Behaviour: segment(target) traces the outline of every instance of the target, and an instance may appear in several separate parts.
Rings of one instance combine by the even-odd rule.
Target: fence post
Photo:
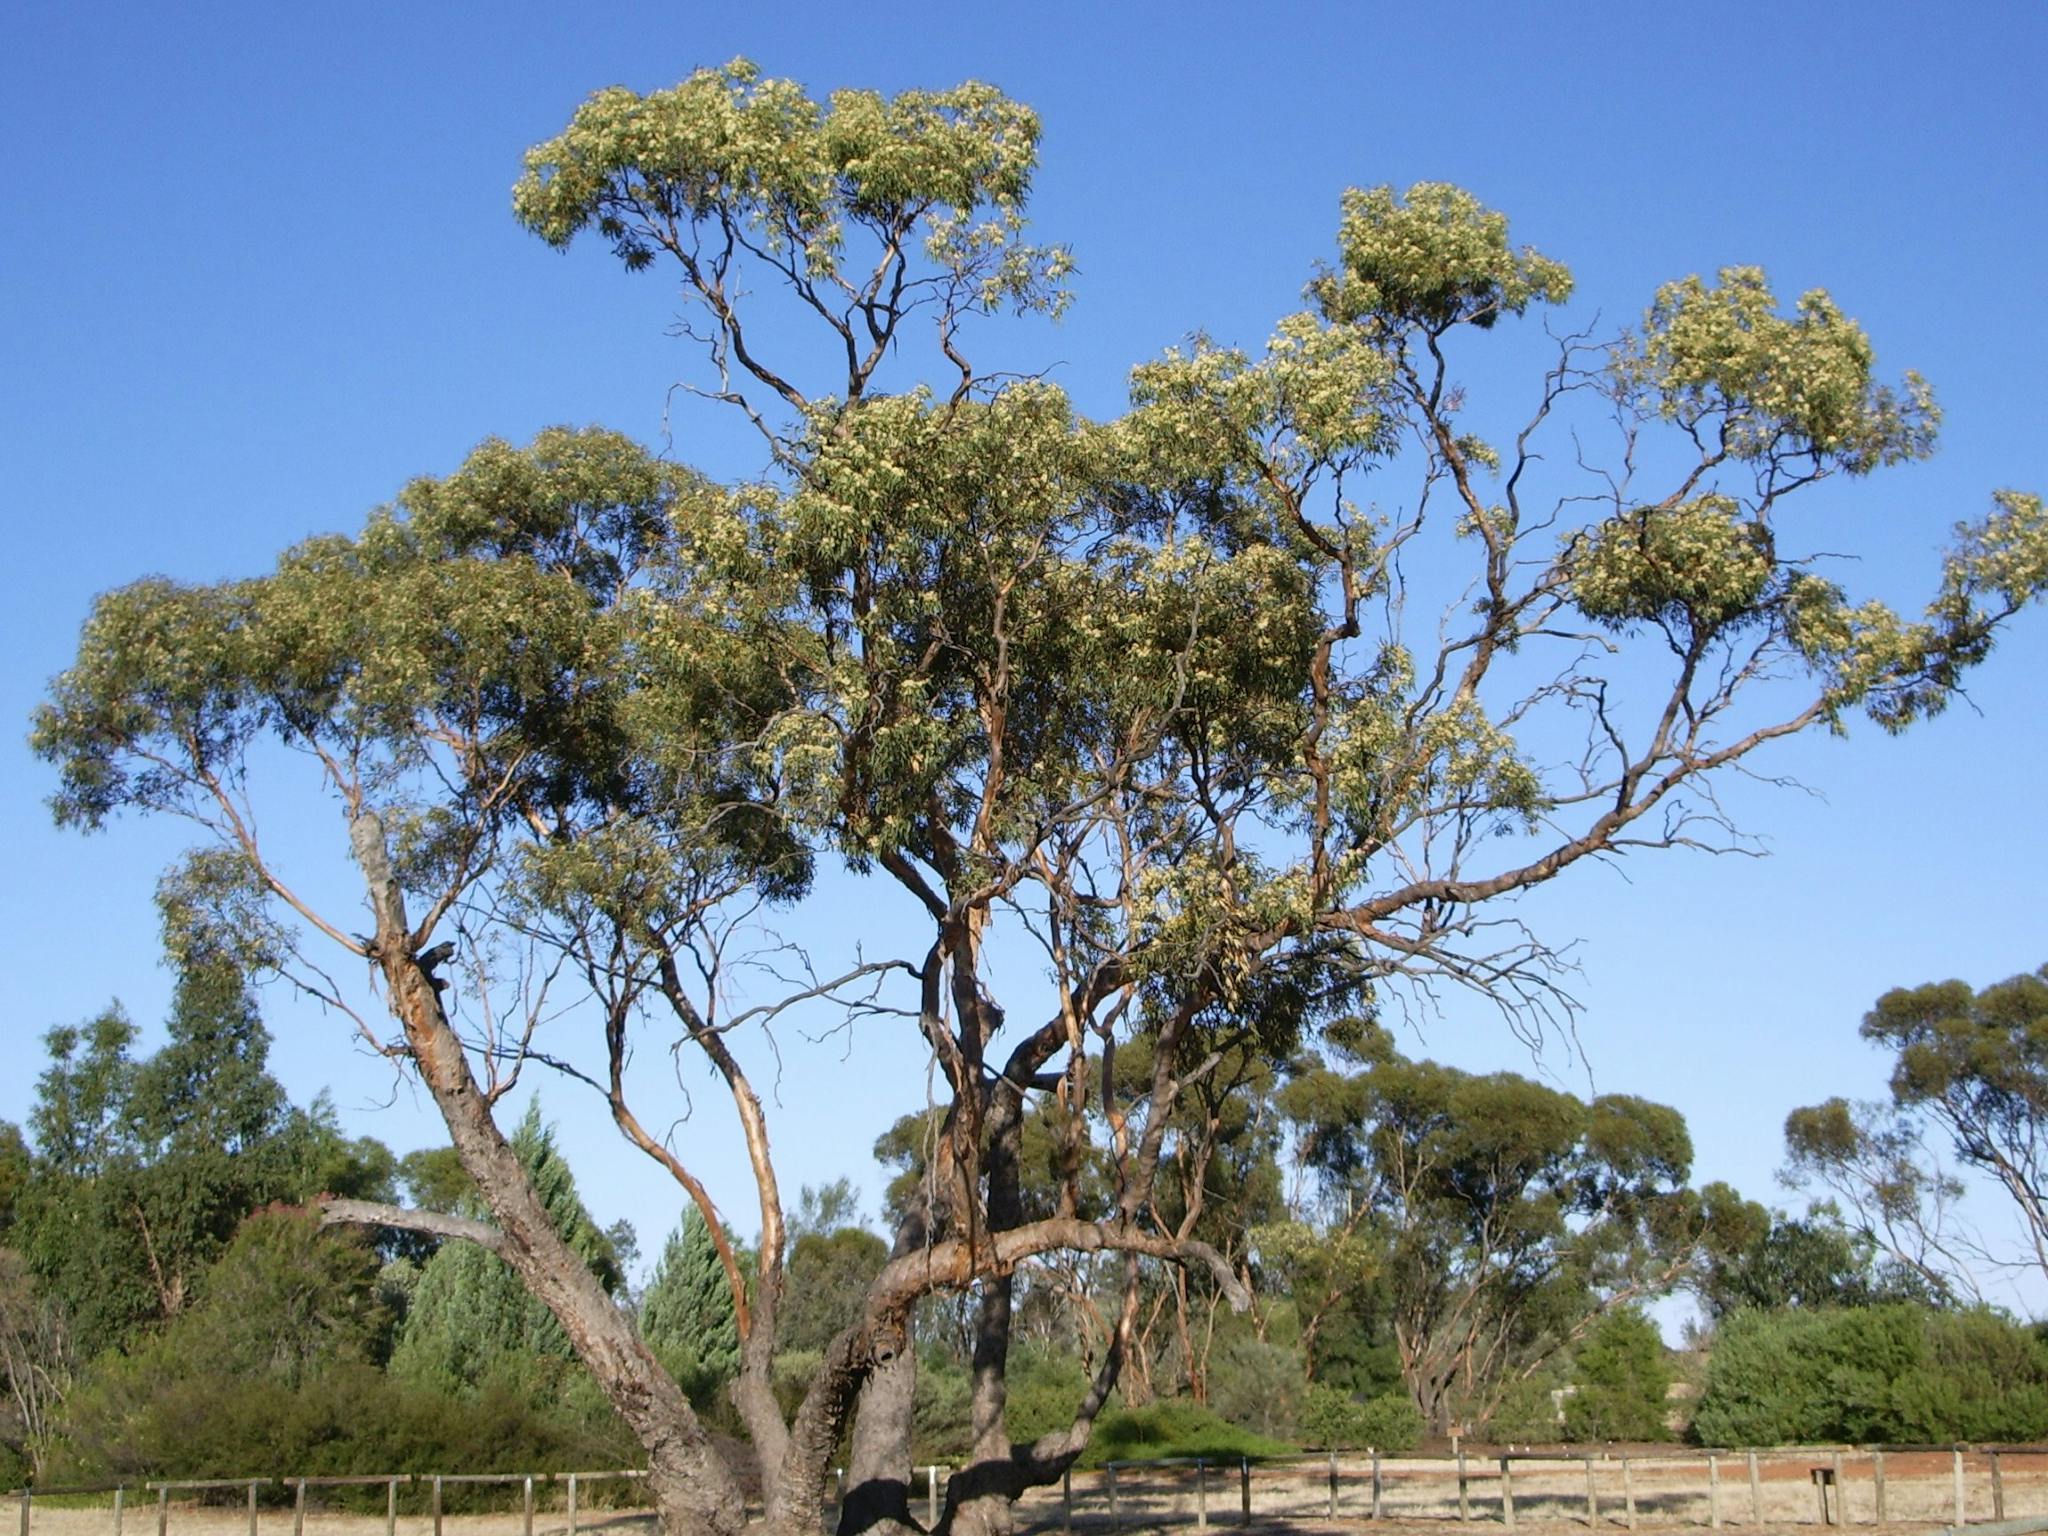
[[[1595,1478],[1594,1459],[1588,1455],[1584,1460],[1587,1508],[1587,1522],[1590,1529],[1598,1525],[1598,1505]]]
[[[1328,1454],[1328,1518],[1333,1523],[1337,1520],[1338,1492],[1338,1474],[1336,1453],[1333,1449]]]
[[[387,1480],[386,1536],[395,1536],[396,1518],[396,1490],[399,1479],[394,1477]]]
[[[576,1536],[578,1525],[579,1504],[578,1499],[578,1475],[572,1472],[567,1475],[567,1530],[570,1536]],[[437,1522],[436,1536],[441,1536]]]
[[[1252,1507],[1249,1461],[1247,1456],[1240,1457],[1241,1484],[1241,1524],[1248,1527],[1251,1523]]]
[[[1875,1507],[1875,1523],[1882,1525],[1887,1522],[1885,1467],[1885,1455],[1881,1449],[1872,1454]]]
[[[167,1530],[168,1518],[169,1485],[159,1485],[158,1490],[159,1495],[157,1528],[158,1536],[164,1536]]]
[[[1196,1460],[1196,1498],[1197,1530],[1207,1530],[1206,1479],[1206,1461],[1198,1456]]]
[[[1458,1518],[1462,1522],[1469,1522],[1470,1517],[1468,1493],[1469,1489],[1467,1466],[1467,1454],[1461,1445],[1457,1453]]]
[[[523,1478],[522,1497],[522,1526],[523,1536],[532,1536],[535,1501],[534,1494],[534,1478],[529,1474]]]
[[[1062,1474],[1062,1531],[1071,1533],[1073,1522],[1073,1498],[1071,1465]],[[933,1494],[935,1502],[935,1473],[933,1479]],[[935,1515],[931,1524],[937,1523]]]
[[[293,1536],[303,1536],[306,1498],[306,1480],[302,1477],[296,1480],[294,1495]]]
[[[927,1465],[927,1529],[936,1527],[938,1521],[939,1499],[936,1463]],[[1070,1508],[1071,1500],[1069,1494],[1068,1504]],[[1070,1489],[1070,1480],[1067,1485]]]
[[[1989,1455],[1993,1505],[1993,1521],[2003,1521],[2005,1517],[2005,1504],[2000,1453],[1993,1450]]]
[[[1509,1530],[1515,1527],[1515,1514],[1510,1456],[1501,1456],[1500,1461],[1500,1470],[1503,1523]]]
[[[434,1536],[443,1536],[443,1481],[441,1475],[435,1475],[432,1479],[431,1502],[431,1511]],[[573,1513],[570,1528],[574,1529]]]
[[[1756,1526],[1762,1525],[1763,1519],[1760,1475],[1757,1453],[1751,1449],[1747,1454],[1747,1469],[1751,1495],[1752,1518],[1751,1525]]]
[[[1382,1518],[1383,1510],[1382,1502],[1383,1494],[1382,1461],[1378,1450],[1375,1446],[1371,1451],[1371,1519],[1378,1520]]]
[[[1718,1457],[1710,1453],[1707,1458],[1709,1491],[1709,1526],[1713,1529],[1719,1529],[1721,1525],[1721,1517],[1719,1499],[1719,1478]]]
[[[31,1518],[32,1490],[25,1486],[18,1495],[19,1513],[19,1536],[30,1536]]]
[[[1963,1462],[1963,1454],[1960,1447],[1952,1448],[1952,1468],[1954,1515],[1954,1524],[1959,1527],[1967,1523]]]
[[[1625,1455],[1620,1458],[1626,1525],[1631,1532],[1637,1528],[1637,1516],[1632,1481],[1631,1463],[1629,1458]]]
[[[257,1493],[258,1480],[252,1479],[248,1484],[247,1495],[248,1536],[258,1536]]]
[[[114,1507],[114,1536],[122,1536],[122,1529],[124,1517],[125,1493],[125,1485],[117,1485],[115,1490]]]
[[[1119,1531],[1122,1527],[1115,1462],[1106,1463],[1107,1491],[1108,1495],[1112,1528]]]

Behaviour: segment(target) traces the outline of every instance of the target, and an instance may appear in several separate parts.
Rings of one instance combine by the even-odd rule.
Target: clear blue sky
[[[13,876],[0,886],[10,985],[0,1117],[22,1116],[44,1030],[121,998],[153,1028],[169,986],[156,962],[149,889],[178,829],[125,822],[96,840],[54,833],[41,804],[51,782],[20,744],[44,681],[63,666],[93,594],[153,571],[198,580],[253,572],[305,533],[351,527],[415,473],[447,471],[484,434],[520,439],[549,422],[601,422],[653,439],[683,356],[661,333],[677,306],[665,276],[626,278],[595,250],[559,257],[514,226],[507,198],[522,153],[603,84],[656,88],[741,53],[818,90],[992,81],[1039,109],[1047,126],[1035,224],[1076,249],[1078,304],[1051,340],[1061,379],[1089,409],[1114,409],[1126,368],[1196,329],[1252,342],[1293,305],[1312,262],[1328,254],[1342,187],[1430,178],[1465,183],[1579,276],[1580,315],[1632,320],[1659,281],[1737,261],[1765,265],[1783,295],[1824,284],[1873,334],[1885,372],[1925,371],[1948,412],[1940,458],[1860,489],[1861,546],[1914,565],[1999,485],[2048,489],[2042,431],[2048,299],[2037,273],[2048,235],[2048,9],[2032,1],[1938,9],[1920,5],[911,5],[566,6],[15,5],[0,29],[0,114],[9,148],[0,261],[0,419],[5,431],[6,580],[0,805]],[[1961,708],[1904,739],[1810,740],[1767,765],[1823,792],[1741,791],[1740,814],[1776,851],[1766,862],[1671,856],[1572,882],[1530,906],[1552,937],[1580,939],[1583,1063],[1553,1042],[1540,1065],[1560,1081],[1671,1101],[1691,1118],[1699,1172],[1771,1200],[1784,1111],[1834,1092],[1875,1095],[1881,1067],[1854,1038],[1860,1012],[1886,986],[1956,975],[1979,985],[2048,960],[2038,897],[2048,844],[2038,793],[2048,622],[2016,626]],[[866,1143],[921,1092],[921,1065],[872,1033],[813,1050],[786,1038],[778,1139],[791,1184],[851,1173],[874,1196]],[[350,1125],[407,1148],[434,1139],[434,1125],[334,1023],[276,1000],[277,1068],[300,1099],[330,1083]],[[549,1092],[593,1207],[658,1241],[677,1203],[562,1086]],[[1414,1047],[1468,1065],[1531,1066],[1489,1011],[1455,1001]],[[696,1080],[699,1117],[678,1134],[744,1227],[742,1175]],[[751,462],[727,426],[691,418],[676,451],[718,469]]]

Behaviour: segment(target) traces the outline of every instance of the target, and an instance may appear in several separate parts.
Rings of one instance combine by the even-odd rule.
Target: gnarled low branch
[[[318,1202],[321,1226],[351,1225],[374,1226],[415,1232],[438,1238],[468,1240],[504,1257],[508,1242],[504,1232],[486,1222],[434,1211],[414,1209],[385,1203],[323,1196]]]

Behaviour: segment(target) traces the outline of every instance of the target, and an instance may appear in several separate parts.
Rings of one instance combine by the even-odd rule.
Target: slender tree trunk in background
[[[1206,1406],[1206,1381],[1195,1357],[1189,1315],[1187,1276],[1177,1269],[1171,1275],[1175,1313],[1176,1334],[1181,1356],[1182,1370],[1190,1395],[1195,1403]]]

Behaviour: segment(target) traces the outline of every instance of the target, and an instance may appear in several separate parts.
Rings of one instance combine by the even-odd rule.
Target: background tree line
[[[1685,1432],[1711,1445],[2048,1437],[2048,1350],[2039,1331],[1973,1301],[1978,1276],[1888,1240],[1934,1219],[1851,1179],[1870,1164],[1860,1141],[1818,1142],[1838,1105],[1792,1113],[1789,1170],[1837,1195],[1797,1217],[1767,1210],[1724,1185],[1689,1186],[1690,1142],[1676,1110],[1615,1094],[1586,1101],[1513,1072],[1475,1074],[1403,1056],[1383,1028],[1347,1019],[1278,1070],[1247,1049],[1228,1057],[1176,1118],[1155,1198],[1162,1227],[1201,1235],[1238,1268],[1257,1300],[1241,1317],[1203,1277],[1166,1263],[1145,1268],[1133,1357],[1088,1458],[1273,1452],[1301,1445],[1404,1448],[1454,1432],[1502,1442],[1657,1440]],[[321,1227],[314,1198],[408,1199],[419,1208],[472,1217],[482,1205],[451,1148],[396,1156],[374,1139],[348,1137],[325,1102],[293,1107],[265,1065],[268,1038],[249,987],[222,956],[184,952],[162,1047],[138,1057],[136,1027],[116,1006],[83,1025],[52,1029],[28,1127],[0,1129],[0,1481],[236,1474],[258,1466],[332,1472],[631,1464],[639,1452],[551,1316],[501,1259],[476,1244]],[[512,1142],[558,1226],[710,1424],[737,1440],[748,1432],[732,1401],[741,1344],[719,1242],[691,1206],[636,1288],[633,1228],[595,1226],[535,1105]],[[1863,1027],[1899,1060],[1894,1125],[1938,1092],[1949,1107],[2004,1094],[2002,1155],[2013,1163],[2032,1066],[2023,1055],[2048,1018],[2038,974],[1975,993],[1953,986],[1886,994]],[[790,1219],[790,1303],[779,1312],[776,1392],[791,1413],[890,1253],[845,1180],[802,1192]],[[1020,1436],[1054,1429],[1113,1341],[1116,1263],[1061,1255],[1020,1272],[1010,1411]],[[919,1458],[956,1462],[969,1451],[974,1319],[962,1300],[932,1298],[916,1314],[915,1442]],[[907,1116],[877,1143],[887,1226],[922,1197],[935,1116]],[[1020,1186],[1030,1207],[1058,1202],[1070,1138],[1042,1112],[1025,1120]],[[1699,1306],[1685,1350],[1669,1349],[1643,1307],[1682,1292]],[[1992,1153],[1946,1108],[1958,1160]],[[1078,1171],[1088,1202],[1109,1188],[1105,1168]],[[1150,1063],[1130,1051],[1115,1069],[1141,1079]],[[722,1233],[750,1269],[751,1245]],[[1684,1376],[1697,1401],[1668,1395]]]

